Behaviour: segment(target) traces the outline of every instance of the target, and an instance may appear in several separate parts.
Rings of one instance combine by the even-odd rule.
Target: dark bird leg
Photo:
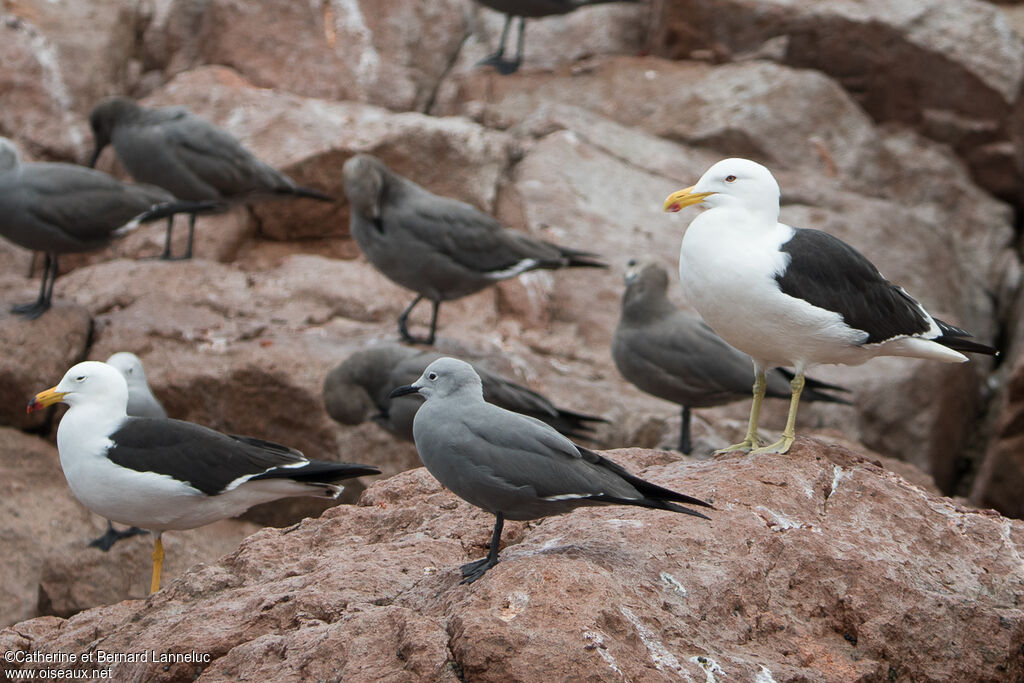
[[[690,428],[691,424],[691,412],[689,406],[682,406],[681,421],[681,428],[679,446],[680,452],[688,455],[691,450]]]
[[[504,520],[503,513],[500,512],[496,514],[496,520],[493,532],[489,551],[486,557],[476,561],[465,564],[461,566],[461,571],[464,578],[460,583],[465,584],[473,583],[480,578],[492,567],[498,563],[498,556],[501,536]]]
[[[196,213],[191,213],[189,221],[189,229],[187,247],[184,257],[185,261],[191,259],[193,255],[193,249],[195,226],[197,215]]]
[[[149,533],[145,530],[133,526],[123,531],[117,531],[113,526],[109,519],[108,522],[107,531],[101,536],[93,540],[89,543],[89,547],[96,547],[107,553],[113,545],[119,540],[142,534]]]
[[[167,225],[164,250],[160,258],[162,260],[171,260],[171,252],[174,217],[173,215],[167,217]]]
[[[32,303],[16,305],[11,308],[11,312],[22,316],[28,320],[33,320],[38,318],[50,308],[52,298],[53,284],[57,276],[57,270],[58,262],[57,255],[46,252],[39,297]]]
[[[174,216],[168,218],[169,224],[164,254],[161,257],[162,260],[169,260],[174,261],[191,259],[193,254],[193,248],[195,225],[197,213],[190,213],[189,222],[189,230],[186,250],[184,255],[179,257],[171,257],[171,230],[170,226]]]
[[[493,66],[500,74],[505,75],[511,74],[517,70],[521,63],[524,35],[525,17],[519,17],[518,49],[516,59],[511,61],[504,59],[504,52],[508,34],[514,15],[508,14],[504,25],[498,50],[494,53],[478,63],[480,65]]]
[[[400,335],[403,340],[409,343],[418,344],[433,345],[435,340],[437,320],[440,300],[432,300],[433,308],[429,336],[425,338],[415,337],[410,334],[408,330],[408,317],[417,304],[426,297],[419,295],[413,301],[403,312],[398,319],[398,323]]]

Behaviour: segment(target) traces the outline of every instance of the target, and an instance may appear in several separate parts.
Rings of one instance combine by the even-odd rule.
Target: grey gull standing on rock
[[[526,18],[534,18],[566,14],[585,6],[615,2],[637,2],[641,0],[477,0],[478,3],[492,9],[506,14],[506,19],[497,51],[483,60],[478,64],[493,66],[503,75],[514,73],[519,67],[522,61]],[[504,58],[505,46],[513,17],[519,17],[517,48],[515,59],[509,61]]]
[[[532,270],[571,267],[608,267],[593,254],[558,246],[503,227],[494,218],[463,202],[433,194],[410,180],[394,172],[373,156],[362,154],[350,158],[344,165],[343,171],[346,194],[351,205],[350,231],[369,262],[396,284],[417,292],[417,296],[399,317],[399,332],[406,342],[431,344],[435,341],[439,303],[472,294],[498,282]],[[407,319],[414,307],[425,298],[433,303],[430,331],[426,338],[415,338],[407,330]]]
[[[28,319],[36,319],[50,308],[60,254],[85,252],[105,247],[113,238],[133,229],[140,223],[170,216],[178,212],[208,211],[217,207],[209,202],[178,201],[168,192],[158,187],[123,183],[102,172],[72,164],[47,162],[22,163],[16,147],[7,138],[0,138],[0,235],[26,249],[44,252],[45,260],[39,297],[34,303],[15,306],[12,310]]]
[[[143,417],[166,418],[168,414],[151,391],[140,358],[131,352],[116,352],[105,362],[119,371],[125,379],[128,387],[127,415],[131,417]],[[107,532],[90,542],[89,546],[98,548],[106,552],[119,540],[148,532],[135,526],[122,531],[115,530],[110,520],[107,520]]]
[[[635,477],[620,466],[597,453],[577,445],[541,421],[500,408],[484,401],[481,379],[470,364],[447,356],[431,363],[415,383],[393,390],[392,398],[417,392],[427,399],[414,418],[414,437],[419,456],[430,473],[454,494],[497,516],[487,557],[461,566],[462,583],[473,583],[497,563],[503,520],[529,520],[566,513],[580,506],[622,504],[673,511],[708,519],[702,514],[676,503],[713,507],[702,500],[681,494]]]
[[[412,383],[420,376],[427,365],[441,357],[440,353],[394,344],[382,344],[353,353],[329,372],[323,384],[323,397],[327,413],[337,422],[348,425],[357,425],[369,419],[401,440],[413,441],[413,421],[423,399],[413,395],[392,399],[388,396],[395,387]],[[474,364],[482,381],[485,400],[506,409],[539,419],[570,438],[589,439],[593,431],[592,423],[607,422],[601,418],[558,408],[542,395]]]
[[[665,201],[664,210],[674,212],[702,202],[710,207],[691,222],[683,237],[680,254],[680,279],[688,299],[715,332],[731,345],[751,356],[755,368],[754,397],[746,436],[743,442],[719,451],[787,453],[795,437],[795,421],[806,369],[819,364],[860,364],[877,356],[903,356],[960,363],[969,360],[960,351],[996,355],[995,348],[965,339],[971,334],[933,317],[902,288],[886,280],[872,263],[848,244],[822,231],[794,228],[779,222],[780,189],[770,170],[752,161],[732,157],[716,163],[691,187],[673,193]],[[766,369],[778,366],[794,367],[790,411],[781,440],[761,448],[756,428],[766,387]]]
[[[630,262],[625,275],[626,288],[623,296],[621,315],[612,339],[612,357],[621,375],[644,392],[680,405],[682,413],[679,451],[690,453],[690,409],[721,405],[749,397],[754,374],[751,358],[726,343],[698,317],[678,309],[667,298],[668,273],[659,264]],[[777,368],[766,372],[766,397],[788,398],[791,393],[789,385],[793,375]],[[803,400],[850,404],[847,400],[827,394],[823,390],[848,391],[841,387],[807,378]]]
[[[161,538],[163,531],[191,529],[238,515],[255,505],[295,495],[336,499],[343,488],[333,482],[363,475],[379,474],[377,467],[356,464],[311,460],[295,449],[255,438],[223,434],[198,425],[171,419],[131,417],[127,416],[128,387],[120,372],[105,363],[86,361],[73,366],[55,387],[37,394],[28,407],[29,412],[61,402],[70,405],[58,427],[57,442],[62,469],[76,498],[95,513],[124,524],[146,528],[154,533],[152,593],[159,590],[164,553]]]
[[[229,133],[181,107],[145,108],[129,98],[115,97],[101,101],[89,115],[96,145],[89,166],[94,166],[103,148],[112,143],[118,158],[135,180],[164,188],[180,199],[242,202],[276,196],[291,196],[333,202],[333,198],[315,189],[299,186],[290,178],[257,158]],[[190,216],[188,244],[184,259],[191,258],[196,214]],[[169,221],[162,259],[171,259],[171,239],[173,224]]]

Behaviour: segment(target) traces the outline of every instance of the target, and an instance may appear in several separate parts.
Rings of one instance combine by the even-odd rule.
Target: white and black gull
[[[333,202],[333,198],[315,189],[301,186],[292,179],[259,159],[228,132],[197,116],[183,107],[147,108],[128,98],[113,97],[101,101],[90,114],[90,123],[94,136],[95,148],[89,165],[94,166],[105,145],[112,144],[119,160],[135,180],[163,188],[181,200],[216,200],[224,202],[244,202],[275,197],[297,197]],[[196,213],[191,213],[187,248],[182,260],[192,257]],[[173,222],[169,220],[162,259],[171,259],[171,242]]]
[[[58,426],[57,441],[61,465],[73,494],[90,510],[117,522],[147,529],[154,533],[152,592],[159,590],[164,553],[161,538],[163,531],[191,529],[238,515],[255,505],[291,496],[337,498],[343,488],[334,482],[354,477],[380,473],[376,467],[348,463],[311,460],[295,449],[255,438],[224,434],[195,424],[171,419],[132,417],[127,416],[128,386],[121,374],[107,363],[88,361],[73,366],[55,387],[37,394],[27,408],[30,412],[61,402],[70,405]]]
[[[749,396],[754,373],[750,357],[729,345],[696,315],[680,310],[667,298],[668,272],[656,263],[630,261],[627,267],[621,314],[612,339],[612,356],[617,368],[624,378],[644,392],[678,404],[682,408],[679,450],[688,454],[691,449],[690,431],[691,409],[723,405]],[[848,400],[832,395],[826,391],[848,391],[841,387],[807,378],[802,400],[848,404]],[[792,374],[779,368],[766,370],[766,397],[789,398]]]
[[[521,232],[505,228],[493,217],[463,202],[437,195],[393,171],[377,158],[361,153],[347,160],[343,168],[345,191],[351,205],[350,232],[369,262],[393,282],[417,292],[417,296],[398,318],[400,336],[407,342],[433,344],[436,332],[438,310],[442,301],[460,298],[531,270],[573,267],[608,267],[593,254],[534,239]],[[430,330],[426,338],[415,338],[407,330],[407,319],[414,307],[423,299],[431,300],[433,306]]]
[[[903,356],[955,363],[969,360],[961,351],[995,355],[995,348],[969,340],[969,333],[933,317],[902,288],[886,280],[868,259],[838,238],[817,230],[795,228],[780,222],[780,189],[770,170],[751,160],[732,158],[717,162],[691,187],[673,193],[665,201],[664,210],[674,212],[703,202],[709,208],[691,222],[683,237],[680,254],[680,280],[689,301],[717,334],[753,359],[755,375],[753,404],[745,440],[720,452],[735,450],[786,453],[795,439],[795,421],[806,369],[819,364],[859,365],[877,356]],[[760,448],[757,425],[766,382],[765,370],[777,366],[792,367],[796,373],[791,383],[791,406],[781,440]]]
[[[495,515],[496,519],[488,556],[462,566],[463,583],[473,583],[498,562],[500,538],[505,519],[528,520],[567,513],[578,507],[621,504],[673,511],[707,519],[703,514],[682,505],[711,506],[708,502],[652,484],[628,473],[624,468],[597,453],[576,444],[542,421],[500,408],[484,400],[481,380],[470,364],[447,356],[431,363],[415,383],[394,389],[392,398],[417,392],[426,399],[414,418],[414,440],[421,459],[428,470],[442,484],[462,499]]]

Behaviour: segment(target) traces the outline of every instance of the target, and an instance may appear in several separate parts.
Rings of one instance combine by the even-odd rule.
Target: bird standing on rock
[[[398,438],[413,442],[413,419],[423,401],[415,396],[391,399],[388,394],[396,387],[414,382],[429,364],[441,357],[440,353],[394,344],[384,344],[355,352],[328,373],[323,386],[323,399],[328,414],[339,423],[358,426],[368,418]],[[558,408],[539,393],[474,365],[482,380],[485,400],[512,411],[534,417],[550,425],[563,434],[572,438],[589,439],[594,429],[590,423],[606,422],[602,418]]]
[[[348,159],[343,168],[345,189],[350,205],[350,231],[369,262],[393,282],[417,292],[417,296],[398,318],[400,337],[411,343],[434,344],[439,306],[442,301],[461,298],[504,280],[532,270],[571,267],[608,267],[593,254],[558,246],[503,227],[492,217],[463,202],[433,194],[412,181],[394,172],[374,156],[362,154]],[[424,338],[413,337],[408,331],[407,319],[414,307],[425,298],[433,303],[429,335]]]
[[[996,355],[996,349],[967,339],[969,333],[933,317],[902,288],[886,280],[872,263],[848,244],[822,231],[794,228],[779,222],[780,188],[768,168],[749,160],[733,158],[717,162],[691,187],[675,192],[666,199],[663,209],[674,212],[702,202],[711,207],[691,222],[683,237],[680,254],[680,278],[687,297],[711,328],[731,345],[752,356],[755,370],[754,397],[746,437],[742,442],[721,451],[786,453],[795,439],[795,421],[806,369],[817,364],[860,364],[877,356],[904,356],[960,363],[969,360],[960,351]],[[794,368],[790,411],[781,440],[759,449],[757,426],[761,403],[766,391],[766,369],[780,365]]]
[[[112,144],[121,163],[134,179],[164,188],[180,199],[243,202],[272,197],[291,196],[333,202],[333,198],[315,189],[299,186],[290,178],[257,158],[229,133],[182,107],[145,108],[129,98],[115,97],[100,102],[89,115],[96,145],[89,166],[94,166],[106,144]],[[191,259],[196,216],[194,212],[190,217],[188,244],[184,259]],[[173,223],[169,221],[162,259],[170,260]]]
[[[57,443],[62,468],[75,497],[94,512],[114,521],[147,529],[154,533],[152,592],[158,591],[164,555],[161,536],[164,531],[190,529],[239,515],[254,505],[296,495],[336,499],[343,489],[334,482],[363,475],[379,474],[377,467],[347,463],[311,460],[295,449],[255,438],[223,434],[198,425],[171,419],[132,417],[127,416],[128,386],[119,371],[103,362],[87,361],[73,366],[55,387],[37,394],[28,407],[29,413],[62,401],[70,406],[58,426]]]
[[[702,514],[679,504],[713,507],[706,502],[650,483],[628,473],[625,469],[597,453],[577,445],[543,422],[485,402],[481,380],[470,364],[446,356],[431,363],[415,383],[394,389],[391,398],[419,392],[426,400],[414,419],[415,445],[425,466],[440,483],[468,502],[497,516],[487,557],[461,566],[462,583],[473,583],[497,563],[503,520],[529,520],[566,513],[580,506],[622,504],[673,511],[708,519]]]
[[[11,311],[31,320],[37,318],[50,308],[54,283],[59,272],[58,261],[59,254],[87,252],[105,247],[116,237],[135,229],[140,223],[172,216],[176,213],[217,210],[217,203],[176,200],[174,196],[159,187],[122,183],[105,173],[73,164],[48,162],[22,163],[17,149],[10,140],[0,137],[0,234],[19,246],[44,253],[45,260],[39,297],[32,303],[14,306]]]
[[[497,51],[483,60],[478,64],[493,66],[500,74],[507,75],[513,73],[518,69],[522,61],[526,18],[535,18],[566,14],[587,5],[604,4],[615,2],[637,2],[641,0],[476,0],[481,5],[506,14],[506,19]],[[519,18],[517,49],[515,58],[509,61],[504,58],[505,46],[512,21],[515,16]]]
[[[624,378],[646,393],[676,403],[683,408],[679,448],[682,453],[690,453],[690,409],[723,405],[749,396],[754,373],[750,357],[730,346],[699,318],[676,308],[667,297],[668,274],[659,264],[630,262],[625,275],[626,288],[623,295],[621,315],[612,339],[612,355],[616,366]],[[766,396],[782,398],[791,396],[789,383],[793,376],[777,368],[766,371]],[[850,404],[846,400],[828,394],[821,390],[848,391],[843,388],[808,378],[803,400]]]

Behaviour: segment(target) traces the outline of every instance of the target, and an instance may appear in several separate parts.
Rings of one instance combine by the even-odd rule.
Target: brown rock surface
[[[0,515],[5,521],[0,530],[0,543],[4,551],[0,557],[0,623],[6,625],[42,614],[70,615],[87,608],[117,602],[129,597],[144,597],[148,591],[151,569],[152,539],[147,535],[121,541],[107,554],[86,544],[103,533],[106,523],[77,502],[69,490],[61,470],[56,449],[45,441],[8,428],[0,428]],[[195,531],[165,534],[167,557],[163,575],[169,580],[199,562],[210,561],[234,549],[241,540],[258,529],[252,523],[228,520]]]
[[[984,460],[974,481],[970,496],[972,503],[998,509],[1005,515],[1024,519],[1024,358],[1018,357],[1012,368],[997,412],[998,420]]]
[[[262,530],[217,563],[192,569],[151,599],[92,609],[62,621],[48,616],[0,631],[0,650],[40,653],[196,652],[211,656],[208,664],[121,663],[113,666],[113,678],[180,681],[344,679],[348,680],[719,680],[838,681],[861,680],[1015,680],[1024,674],[1024,617],[1023,525],[988,512],[966,509],[926,492],[842,447],[801,438],[788,456],[745,456],[687,464],[671,454],[636,450],[610,454],[646,478],[714,501],[710,523],[657,511],[620,507],[586,509],[538,523],[507,525],[500,564],[472,586],[459,586],[457,564],[481,556],[490,530],[490,516],[457,500],[420,468],[375,484],[356,507],[339,507],[286,531]]]
[[[1013,147],[1024,129],[1010,118],[1024,82],[1024,44],[999,8],[982,1],[908,0],[842,0],[824,3],[808,3],[783,0],[730,0],[722,3],[705,0],[668,0],[658,4],[652,23],[652,52],[661,56],[722,61],[759,58],[822,72],[839,81],[876,120],[914,126],[927,136],[954,146],[982,187],[1019,204],[1024,165]]]
[[[6,299],[0,310],[0,384],[0,424],[25,429],[42,427],[49,418],[48,412],[26,413],[27,402],[38,392],[53,386],[70,366],[84,358],[91,333],[92,321],[87,310],[79,306],[58,302],[48,314],[32,321],[7,312],[11,304]],[[34,300],[26,291],[16,303]],[[34,283],[33,291],[38,288],[38,283]]]
[[[422,110],[431,98],[434,88],[455,57],[468,31],[464,0],[408,3],[402,0],[330,0],[309,5],[285,0],[268,0],[255,7],[241,0],[216,0],[200,3],[176,0],[150,24],[145,37],[144,59],[147,65],[172,75],[205,64],[223,64],[234,68],[258,86],[327,99],[363,101],[397,110]]]

